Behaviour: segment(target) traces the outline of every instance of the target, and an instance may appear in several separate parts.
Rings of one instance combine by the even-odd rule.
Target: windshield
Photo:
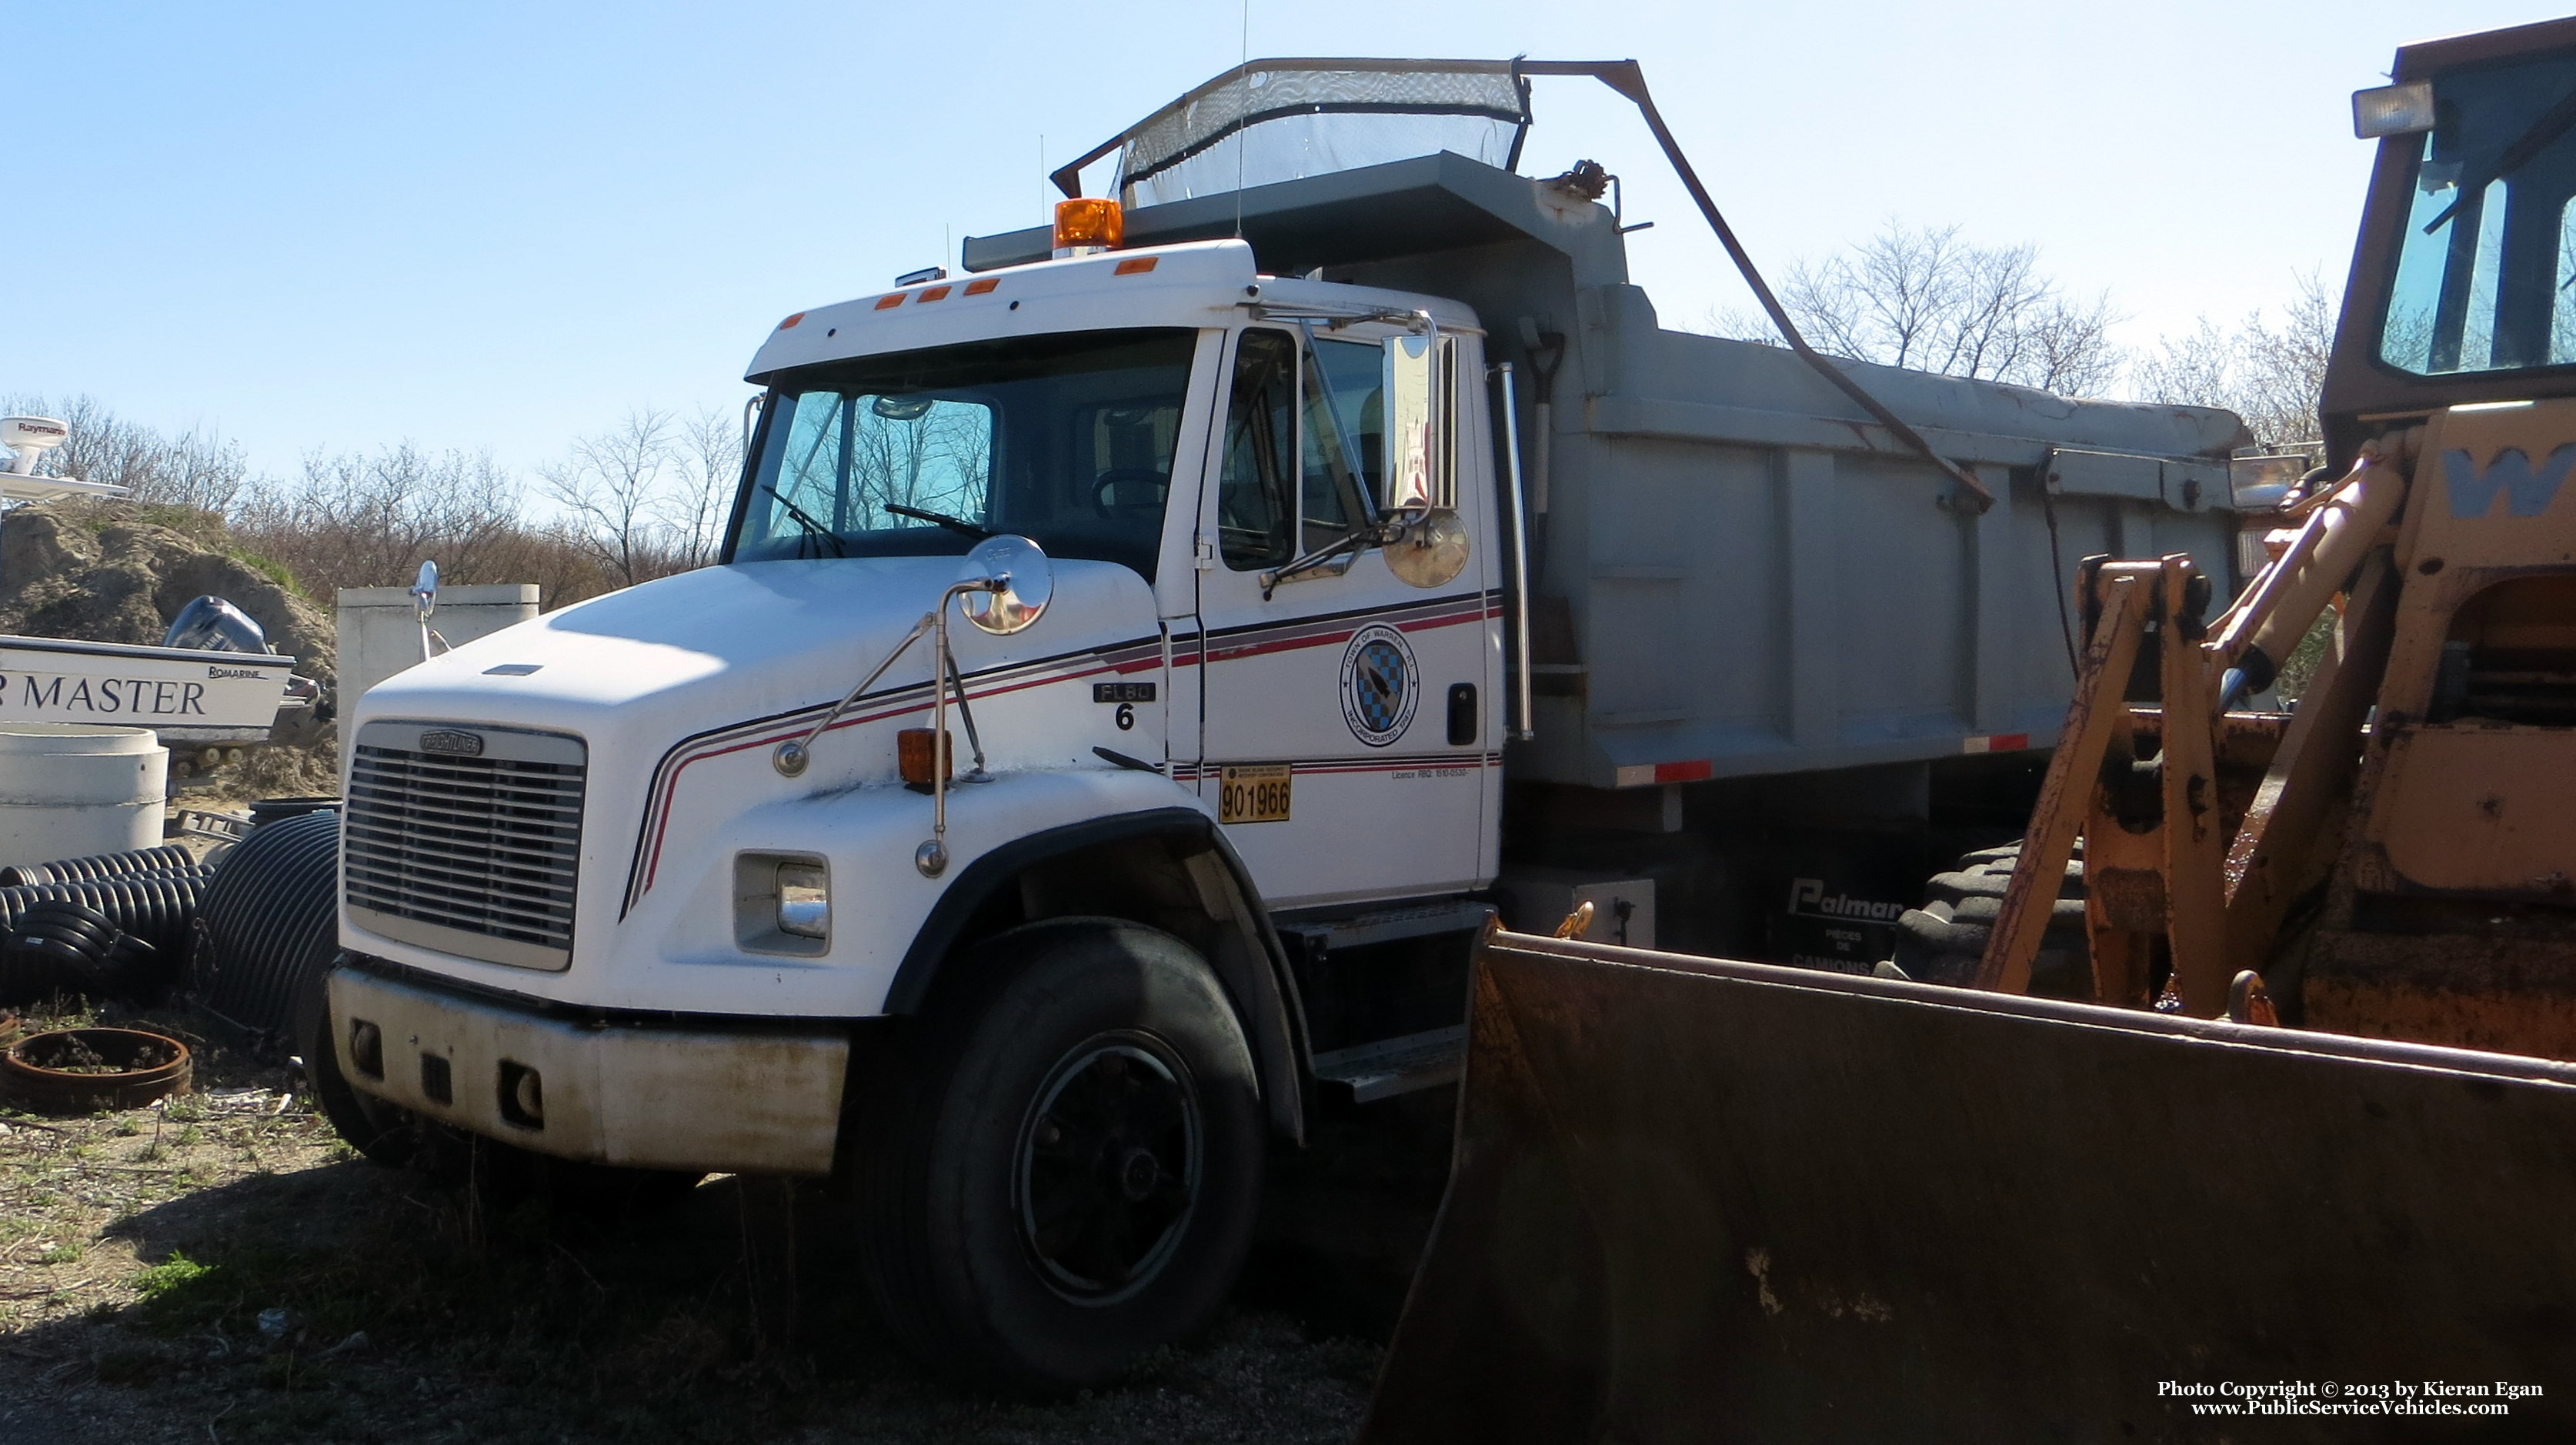
[[[1054,556],[1120,562],[1152,580],[1196,333],[1187,329],[1132,329],[1004,339],[832,363],[782,374],[774,380],[759,456],[738,504],[727,559],[732,562],[855,556],[963,554],[981,536],[1007,532],[1030,536]]]
[[[2436,129],[2396,143],[2419,145],[2411,206],[2381,335],[2380,354],[2386,363],[2420,375],[2504,370],[2576,363],[2576,197],[2576,66],[2563,55],[2459,70],[2434,78]]]

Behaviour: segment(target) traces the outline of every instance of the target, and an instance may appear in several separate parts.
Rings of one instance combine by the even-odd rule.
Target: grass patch
[[[172,1251],[163,1261],[146,1267],[133,1277],[133,1282],[144,1304],[148,1304],[171,1290],[185,1286],[209,1272],[207,1267],[187,1257],[182,1251]]]
[[[85,1256],[85,1248],[79,1241],[66,1241],[49,1246],[36,1256],[35,1262],[45,1267],[79,1262]]]

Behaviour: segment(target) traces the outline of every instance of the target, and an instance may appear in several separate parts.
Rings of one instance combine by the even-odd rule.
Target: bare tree
[[[486,453],[426,453],[408,442],[369,453],[307,454],[299,477],[291,481],[266,481],[246,489],[229,519],[233,534],[290,569],[310,596],[327,600],[337,587],[390,585],[408,581],[420,561],[434,557],[451,580],[522,581],[493,574],[498,559],[515,548],[526,530],[519,515],[519,484]]]
[[[717,557],[744,464],[741,421],[720,408],[702,407],[679,424],[672,445],[672,483],[661,510],[673,563],[682,570],[710,564]]]
[[[2041,271],[2034,246],[1982,247],[1963,241],[1959,227],[1917,228],[1890,219],[1876,236],[1840,255],[1795,264],[1784,276],[1778,295],[1798,327],[1818,350],[1850,359],[2020,385],[2068,395],[2104,395],[2118,379],[2124,359],[2108,334],[2117,319],[2106,292],[2087,298],[2069,296]],[[1731,314],[1716,319],[1720,333],[1774,344],[1778,340],[1766,318]]]
[[[545,490],[566,512],[577,531],[596,552],[604,569],[623,587],[663,574],[665,475],[673,463],[673,422],[669,413],[648,407],[629,412],[619,426],[575,440],[566,459],[538,469]]]
[[[562,460],[539,469],[540,483],[569,519],[569,532],[589,548],[614,586],[627,586],[711,563],[718,553],[743,460],[738,423],[718,409],[703,409],[685,418],[651,406],[630,412],[618,426],[577,440]]]
[[[53,416],[68,423],[70,433],[65,443],[44,456],[44,474],[126,486],[133,501],[223,513],[241,495],[249,472],[242,445],[198,427],[172,435],[118,416],[92,397],[84,395],[55,400],[33,395],[0,397],[0,412]]]
[[[2259,307],[2230,328],[2203,316],[2189,335],[2160,338],[2156,351],[2140,358],[2133,380],[2140,400],[2216,406],[2236,412],[2263,445],[2284,446],[2314,440],[2319,434],[2321,393],[2337,320],[2337,306],[2320,274],[2312,272],[2297,278],[2297,294],[2282,309],[2277,325]]]

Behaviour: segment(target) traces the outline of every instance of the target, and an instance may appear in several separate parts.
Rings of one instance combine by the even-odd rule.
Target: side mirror
[[[1454,469],[1451,464],[1444,364],[1448,347],[1433,326],[1424,333],[1391,337],[1386,342],[1383,379],[1387,469],[1382,511],[1455,507]]]
[[[438,568],[434,560],[424,560],[419,569],[414,586],[411,590],[420,617],[425,621],[434,613],[439,580]]]
[[[1466,567],[1469,549],[1467,530],[1456,514],[1455,422],[1449,372],[1450,344],[1425,314],[1422,332],[1387,339],[1382,390],[1385,398],[1387,481],[1382,511],[1401,524],[1399,534],[1385,544],[1383,555],[1392,573],[1410,586],[1426,588],[1446,585]]]
[[[1052,596],[1052,570],[1044,550],[1031,538],[1006,533],[980,541],[967,555],[960,576],[961,582],[985,584],[979,589],[965,593],[960,606],[968,621],[982,631],[999,636],[1015,634],[1034,624],[1047,608]]]

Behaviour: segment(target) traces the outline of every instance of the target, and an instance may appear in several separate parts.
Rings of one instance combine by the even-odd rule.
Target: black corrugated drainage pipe
[[[320,984],[337,953],[337,882],[341,818],[336,809],[310,812],[259,825],[227,854],[206,887],[190,955],[191,986],[204,1008],[264,1044],[286,1044],[305,1035],[301,1026],[320,1005]]]

